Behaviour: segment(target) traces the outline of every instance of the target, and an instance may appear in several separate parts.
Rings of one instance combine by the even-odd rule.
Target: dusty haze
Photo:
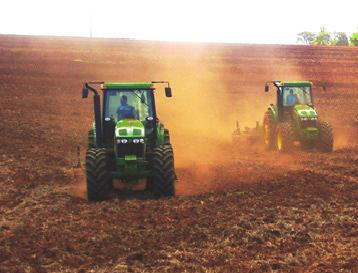
[[[0,266],[0,272],[235,272],[355,272],[357,267],[357,212],[358,142],[358,48],[164,43],[121,40],[0,36]],[[80,96],[83,82],[89,80],[130,81],[170,80],[174,98],[166,99],[162,87],[157,89],[158,115],[172,134],[178,176],[177,197],[155,200],[114,193],[106,202],[91,203],[86,200],[83,170],[72,168],[76,163],[76,147],[80,147],[83,160],[87,144],[87,131],[93,120],[92,99],[82,100]],[[266,95],[262,89],[266,80],[308,80],[315,83],[315,101],[320,117],[332,123],[335,131],[335,151],[329,154],[298,152],[288,155],[265,151],[260,145],[231,145],[231,134],[237,119],[244,126],[253,126],[256,120],[260,121],[267,105],[274,100],[274,91]]]

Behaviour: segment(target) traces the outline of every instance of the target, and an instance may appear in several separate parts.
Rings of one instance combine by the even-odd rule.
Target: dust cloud
[[[181,167],[186,167],[195,164],[212,164],[223,163],[229,160],[228,150],[232,149],[231,140],[231,136],[234,129],[236,120],[240,119],[245,126],[254,126],[256,120],[262,120],[262,111],[258,114],[257,108],[264,109],[263,104],[259,105],[253,99],[253,97],[241,97],[237,95],[241,92],[240,87],[235,87],[234,92],[228,92],[227,86],[222,80],[221,75],[210,69],[203,63],[197,61],[182,66],[180,71],[178,71],[178,62],[175,67],[167,67],[172,73],[168,73],[173,91],[173,98],[165,98],[161,89],[157,89],[157,108],[159,117],[169,129],[171,133],[171,140],[175,149],[176,166]],[[174,77],[171,74],[178,75]]]
[[[174,147],[176,164],[179,180],[179,193],[184,194],[204,192],[214,188],[218,188],[217,182],[220,178],[220,170],[227,169],[228,173],[233,164],[245,154],[250,153],[253,159],[256,155],[252,153],[254,146],[263,144],[247,144],[239,147],[232,143],[232,133],[238,120],[242,130],[246,127],[254,127],[257,121],[262,124],[263,115],[269,104],[275,102],[275,92],[264,93],[264,82],[282,75],[282,79],[300,79],[298,70],[287,63],[283,69],[276,71],[272,67],[268,78],[254,79],[258,84],[253,86],[248,77],[242,74],[233,75],[220,68],[226,65],[217,59],[215,63],[206,61],[211,52],[197,51],[197,56],[191,56],[190,62],[185,62],[178,60],[166,63],[162,72],[157,77],[170,80],[173,91],[173,98],[169,99],[165,98],[160,87],[157,92],[157,107],[159,116],[171,133],[171,140]],[[229,180],[238,180],[236,171]],[[246,170],[245,165],[241,170]]]

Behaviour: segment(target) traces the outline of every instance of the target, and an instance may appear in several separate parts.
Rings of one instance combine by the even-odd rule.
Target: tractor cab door
[[[279,121],[281,122],[286,121],[290,121],[292,118],[292,107],[286,104],[286,98],[284,88],[280,87],[277,90],[277,97],[278,113]]]

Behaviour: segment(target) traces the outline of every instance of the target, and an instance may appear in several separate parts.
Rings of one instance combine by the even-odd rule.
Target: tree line
[[[327,31],[323,26],[317,34],[307,31],[303,31],[305,32],[298,33],[297,42],[302,43],[309,45],[324,45],[345,46],[358,46],[358,32],[354,32],[349,38],[345,32],[337,32],[331,33]]]

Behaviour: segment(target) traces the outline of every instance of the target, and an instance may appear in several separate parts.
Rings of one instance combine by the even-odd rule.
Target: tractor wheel
[[[95,144],[94,133],[92,129],[91,128],[88,132],[88,149],[93,148],[95,148]]]
[[[317,149],[322,152],[332,152],[333,148],[333,130],[329,123],[322,121],[318,121],[319,136],[317,144]]]
[[[294,137],[294,129],[291,124],[292,123],[286,122],[282,122],[284,123],[279,124],[276,131],[276,147],[278,151],[283,152],[289,152],[291,151],[293,147]]]
[[[267,110],[264,116],[263,125],[263,136],[265,145],[268,150],[274,150],[276,146],[275,143],[275,122],[271,111],[269,110]]]
[[[174,159],[172,146],[169,143],[164,145],[159,145],[154,149],[153,154],[151,161],[152,176],[148,180],[148,190],[151,191],[155,198],[166,197],[170,197],[175,195],[175,181],[176,179],[174,165]]]
[[[87,187],[87,193],[89,201],[100,201],[106,199],[107,196],[111,188],[111,181],[108,170],[107,165],[107,161],[106,150],[101,148],[92,148],[87,151],[86,158],[86,165]]]

